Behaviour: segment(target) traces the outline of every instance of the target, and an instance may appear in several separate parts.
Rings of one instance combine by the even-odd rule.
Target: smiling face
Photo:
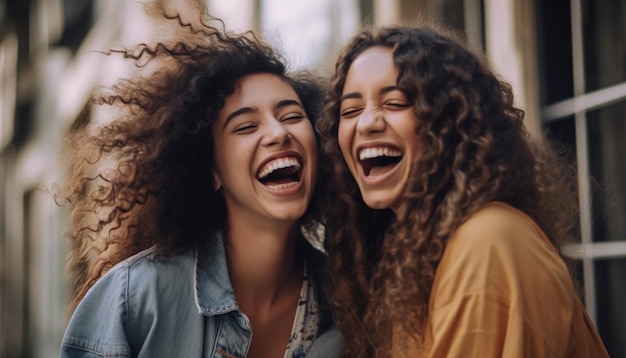
[[[412,164],[421,153],[421,144],[416,133],[418,119],[404,93],[397,86],[398,71],[393,61],[391,48],[376,46],[366,50],[356,57],[348,70],[342,93],[340,108],[340,116],[338,128],[338,142],[345,160],[360,189],[362,197],[368,206],[375,209],[397,208],[410,174]]]
[[[221,188],[226,202],[229,220],[243,219],[247,223],[252,225],[256,222],[281,221],[293,222],[303,216],[307,209],[314,189],[317,167],[317,146],[312,126],[297,94],[289,84],[276,75],[263,73],[247,75],[238,80],[235,92],[226,98],[224,106],[218,113],[218,118],[212,129],[215,149],[215,163],[214,174],[217,186]]]

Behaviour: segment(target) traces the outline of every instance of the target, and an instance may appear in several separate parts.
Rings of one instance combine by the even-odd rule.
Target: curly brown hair
[[[345,336],[344,356],[355,357],[374,356],[391,348],[384,344],[389,341],[392,324],[416,338],[423,337],[433,279],[448,239],[460,224],[481,207],[491,201],[502,201],[525,212],[537,222],[557,248],[576,234],[576,203],[571,170],[545,142],[530,137],[523,124],[523,111],[514,106],[511,86],[499,79],[481,54],[470,50],[453,32],[430,26],[420,27],[397,27],[361,31],[345,46],[336,64],[325,101],[325,114],[316,127],[322,135],[322,151],[332,158],[335,182],[331,188],[326,214],[327,235],[325,247],[330,257],[330,291],[336,323]],[[370,209],[365,205],[358,188],[345,163],[337,143],[340,101],[348,70],[355,59],[364,51],[374,46],[393,48],[393,61],[399,72],[397,83],[412,104],[419,121],[415,135],[424,144],[420,158],[412,164],[411,174],[397,212]]]
[[[116,263],[142,250],[157,244],[157,256],[164,257],[198,245],[206,245],[211,232],[224,229],[226,210],[223,197],[214,190],[213,161],[214,146],[210,130],[226,98],[233,93],[238,79],[251,73],[269,73],[279,76],[292,86],[300,98],[308,117],[314,123],[320,117],[324,83],[308,72],[289,73],[286,61],[269,46],[250,33],[232,34],[201,21],[201,27],[194,27],[176,15],[167,15],[164,9],[161,13],[169,21],[178,21],[181,34],[175,41],[139,45],[133,49],[110,51],[104,55],[120,54],[140,69],[150,68],[149,74],[140,77],[120,80],[107,91],[95,94],[81,117],[72,125],[65,138],[65,156],[69,169],[69,178],[57,193],[57,197],[70,203],[71,217],[68,234],[73,246],[67,265],[76,290],[70,313],[93,284]],[[319,214],[319,205],[312,203],[300,225],[313,225]],[[116,115],[103,124],[92,114],[103,106]]]

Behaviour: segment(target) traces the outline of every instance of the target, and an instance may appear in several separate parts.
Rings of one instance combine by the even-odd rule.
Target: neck
[[[271,223],[263,226],[229,220],[229,228],[227,233],[226,248],[228,265],[231,282],[239,305],[245,310],[251,307],[270,307],[284,290],[295,282],[301,281],[302,273],[301,262],[296,253],[297,240],[298,236],[296,222]]]

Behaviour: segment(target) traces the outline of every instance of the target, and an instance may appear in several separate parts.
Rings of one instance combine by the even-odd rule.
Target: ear
[[[214,169],[213,173],[214,183],[214,189],[215,191],[219,191],[222,187],[222,184],[220,179],[218,175]]]

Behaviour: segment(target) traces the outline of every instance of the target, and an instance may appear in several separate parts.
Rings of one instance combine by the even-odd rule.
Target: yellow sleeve
[[[429,339],[432,344],[428,357],[562,357],[567,350],[573,313],[577,301],[567,268],[544,234],[532,220],[522,213],[504,204],[495,203],[487,206],[473,216],[459,228],[449,241],[437,271],[430,300]]]

